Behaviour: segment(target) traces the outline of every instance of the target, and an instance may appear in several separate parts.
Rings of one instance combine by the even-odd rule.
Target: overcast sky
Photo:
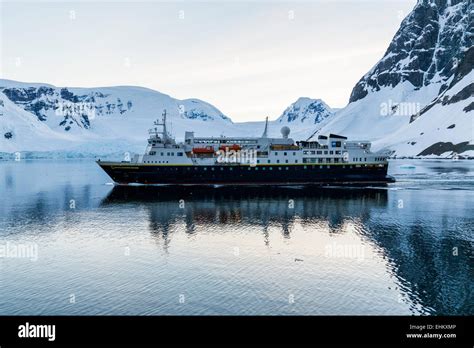
[[[353,86],[382,56],[403,19],[415,5],[416,0],[327,0],[290,2],[272,1],[180,2],[138,2],[87,1],[79,2],[63,1],[47,2],[9,1],[1,3],[1,73],[2,78],[31,82],[44,82],[59,86],[90,87],[121,85],[137,85],[151,88],[180,99],[195,97],[210,102],[235,121],[263,120],[266,115],[275,120],[290,103],[303,96],[322,99],[332,107],[342,107],[346,105]]]

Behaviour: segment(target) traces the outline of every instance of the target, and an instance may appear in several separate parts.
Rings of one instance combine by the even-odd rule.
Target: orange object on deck
[[[211,146],[207,146],[205,147],[197,147],[193,148],[192,152],[195,154],[207,154],[214,153],[214,148]]]
[[[225,151],[229,151],[233,150],[236,151],[241,150],[241,146],[237,144],[233,144],[231,145],[222,145],[218,148],[221,150]]]

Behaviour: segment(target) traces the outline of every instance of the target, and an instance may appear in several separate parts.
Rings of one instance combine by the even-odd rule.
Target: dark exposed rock
[[[90,118],[91,114],[96,115],[102,115],[104,111],[108,114],[112,114],[117,109],[122,114],[132,109],[132,102],[128,101],[126,109],[119,97],[117,100],[117,104],[102,100],[109,95],[94,91],[85,95],[77,95],[65,88],[53,88],[46,86],[19,88],[0,88],[7,98],[26,111],[33,113],[41,121],[46,121],[51,114],[47,110],[54,110],[56,116],[58,116],[58,125],[64,127],[69,124],[64,130],[69,131],[74,124],[87,129],[91,127]],[[104,102],[106,105],[107,109],[103,109]]]
[[[5,138],[7,139],[11,139],[13,136],[12,132],[6,132],[4,135]]]
[[[474,109],[474,102],[471,102],[470,104],[463,109],[463,111],[468,112],[473,111]]]
[[[393,87],[404,81],[408,81],[417,89],[432,83],[435,78],[446,82],[441,88],[440,92],[446,89],[448,79],[456,74],[450,87],[473,69],[474,61],[472,43],[472,38],[474,31],[474,26],[469,14],[470,10],[469,1],[457,0],[439,0],[433,1],[419,0],[413,11],[403,20],[400,28],[395,35],[384,56],[355,86],[350,97],[350,102],[354,102],[365,97],[369,91],[377,91],[384,87]]]
[[[449,104],[456,103],[460,101],[465,100],[469,98],[474,96],[474,83],[472,83],[462,89],[461,91],[449,98],[449,97],[444,98],[441,102],[444,105]]]
[[[60,92],[60,94],[61,98],[69,101],[73,103],[75,103],[79,102],[79,100],[78,96],[75,95],[66,88],[62,88]]]
[[[438,142],[430,146],[417,155],[418,156],[440,155],[446,152],[462,153],[469,150],[474,150],[474,145],[469,145],[468,141],[464,142],[456,144],[456,145],[450,142]]]
[[[448,125],[447,129],[451,129],[455,128],[455,124],[453,124],[449,126]]]

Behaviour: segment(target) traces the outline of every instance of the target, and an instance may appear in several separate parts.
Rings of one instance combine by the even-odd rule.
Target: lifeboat
[[[241,150],[241,146],[237,144],[233,144],[231,145],[221,145],[219,148],[220,150],[225,151],[230,151],[232,150],[237,151]]]
[[[197,147],[193,148],[192,152],[195,154],[213,154],[215,152],[213,147],[211,146],[207,146],[205,147]]]

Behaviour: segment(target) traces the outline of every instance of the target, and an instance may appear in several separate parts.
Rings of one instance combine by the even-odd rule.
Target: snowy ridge
[[[224,133],[234,127],[232,121],[215,107],[198,99],[179,100],[147,88],[122,86],[118,87],[92,88],[60,88],[45,84],[32,84],[0,79],[0,96],[2,112],[0,119],[0,152],[33,151],[82,151],[98,154],[118,148],[144,146],[148,129],[152,126],[155,119],[161,116],[162,111],[166,108],[170,127],[178,135],[185,130],[194,130],[200,134],[211,135],[218,129]]]
[[[314,125],[322,122],[334,113],[328,105],[323,101],[319,99],[313,99],[305,97],[301,97],[295,102],[290,105],[277,120],[280,124],[284,124],[289,126],[305,124],[309,128]]]

